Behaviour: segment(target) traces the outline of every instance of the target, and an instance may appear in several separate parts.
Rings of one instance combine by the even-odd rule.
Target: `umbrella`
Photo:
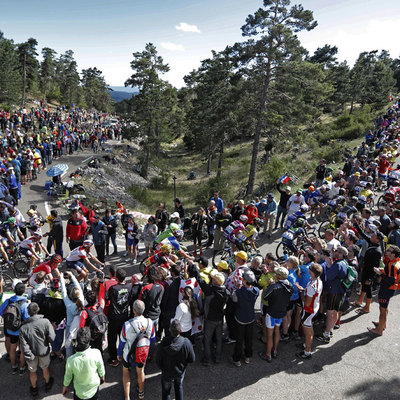
[[[0,200],[0,204],[2,204],[6,206],[7,207],[15,207],[13,205],[9,203],[2,200]]]
[[[4,198],[5,197],[4,195],[4,191],[9,189],[7,187],[7,186],[1,183],[0,184],[0,198]]]
[[[49,169],[46,173],[47,176],[52,177],[61,175],[69,169],[68,165],[66,164],[57,164]]]

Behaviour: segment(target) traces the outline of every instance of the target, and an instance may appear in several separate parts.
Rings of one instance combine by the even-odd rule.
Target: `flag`
[[[282,184],[284,184],[290,181],[290,177],[287,176],[287,174],[285,174],[280,178],[279,179]]]

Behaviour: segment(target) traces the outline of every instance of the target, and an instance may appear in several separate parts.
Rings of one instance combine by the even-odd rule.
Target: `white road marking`
[[[50,207],[48,201],[45,201],[44,204],[46,212],[46,215],[49,215],[50,213]]]

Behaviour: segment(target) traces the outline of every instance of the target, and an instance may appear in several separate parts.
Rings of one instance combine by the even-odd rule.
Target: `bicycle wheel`
[[[25,261],[21,259],[17,260],[16,260],[13,265],[13,272],[16,278],[17,277],[18,278],[27,273],[29,269],[29,264]]]
[[[230,257],[230,252],[224,249],[223,249],[214,254],[213,257],[212,262],[215,269],[220,261],[224,261],[228,262]]]
[[[0,277],[2,277],[4,281],[3,286],[4,293],[9,293],[9,292],[13,293],[14,291],[12,285],[12,283],[13,279],[7,274],[0,272]]]
[[[285,256],[285,255],[289,256],[293,254],[293,251],[281,242],[280,242],[277,247],[276,250],[276,255],[279,261],[280,259],[280,261],[284,260]]]
[[[378,199],[377,206],[378,208],[383,207],[385,207],[387,204],[386,200],[384,198],[384,194],[382,194]]]
[[[318,229],[318,234],[321,239],[324,239],[325,237],[325,231],[331,228],[331,224],[330,221],[326,221],[321,223]]]

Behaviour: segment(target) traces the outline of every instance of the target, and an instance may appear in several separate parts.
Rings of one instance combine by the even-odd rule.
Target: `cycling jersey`
[[[181,246],[177,239],[176,240],[175,236],[171,236],[163,240],[157,245],[156,249],[159,250],[160,250],[162,245],[166,244],[170,244],[173,248],[179,252],[180,250],[181,252]]]
[[[20,246],[21,248],[31,250],[29,249],[34,249],[34,248],[38,242],[36,242],[34,237],[32,236],[33,237],[29,237],[21,242]],[[40,241],[39,242],[40,244]]]
[[[285,228],[288,229],[295,225],[295,224],[299,218],[302,219],[306,219],[305,215],[300,211],[296,211],[296,212],[288,216],[288,217],[285,224]]]
[[[74,262],[87,259],[87,252],[83,246],[81,246],[76,248],[70,252],[66,259],[67,262]]]
[[[158,251],[152,256],[148,258],[144,261],[145,266],[148,267],[153,264],[155,264],[164,268],[168,268],[169,264],[168,263],[168,258],[161,252],[163,251]]]
[[[294,251],[297,251],[297,248],[295,244],[295,239],[300,236],[305,236],[305,231],[303,228],[299,227],[291,227],[289,230],[285,231],[282,235],[282,243]]]
[[[308,283],[305,289],[305,297],[311,297],[312,299],[311,303],[307,306],[304,307],[305,311],[311,314],[315,314],[319,309],[320,303],[320,298],[323,286],[320,278],[315,278],[317,279],[311,279]]]
[[[237,220],[235,221],[234,221],[224,229],[224,237],[230,241],[230,242],[234,243],[235,239],[235,234],[245,230],[245,228],[241,221]]]
[[[39,273],[37,272],[44,271],[48,276],[51,272],[53,268],[54,269],[56,269],[57,265],[54,265],[56,266],[52,268],[51,265],[50,261],[48,261],[42,263],[33,269],[33,274]]]

